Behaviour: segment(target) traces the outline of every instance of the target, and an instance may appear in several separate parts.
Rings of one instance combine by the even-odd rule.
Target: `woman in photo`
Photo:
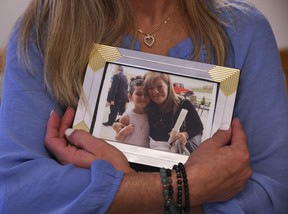
[[[201,138],[203,130],[203,125],[199,116],[196,110],[191,101],[187,99],[183,99],[176,95],[171,80],[170,75],[162,73],[154,72],[146,72],[144,76],[144,87],[148,94],[150,98],[150,102],[147,107],[148,118],[150,129],[150,136],[153,140],[158,141],[166,141],[168,145],[169,136],[172,130],[182,109],[186,109],[188,112],[182,125],[179,131],[175,136],[171,136],[172,137],[171,142],[175,142],[177,140],[184,145],[185,145],[189,139],[187,146],[190,152],[199,146],[201,142]]]

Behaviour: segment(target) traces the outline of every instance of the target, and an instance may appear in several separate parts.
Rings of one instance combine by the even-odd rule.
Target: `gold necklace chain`
[[[150,33],[146,33],[141,30],[142,29],[137,28],[137,31],[142,34],[144,35],[143,41],[145,45],[149,47],[150,48],[154,45],[155,41],[155,37],[152,35],[157,32],[165,26],[170,20],[172,15],[174,15],[174,13],[178,7],[178,4],[177,4],[173,11],[172,11],[162,24],[155,30]]]

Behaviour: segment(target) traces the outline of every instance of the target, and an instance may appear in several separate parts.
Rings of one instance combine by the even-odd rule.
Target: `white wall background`
[[[30,1],[31,0],[0,0],[0,47],[3,47],[7,43],[10,33],[12,27],[17,19],[24,10]]]

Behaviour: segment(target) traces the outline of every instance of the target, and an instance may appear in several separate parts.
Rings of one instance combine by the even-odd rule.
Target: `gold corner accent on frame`
[[[94,72],[95,72],[104,67],[106,62],[108,61],[112,62],[117,60],[118,59],[122,56],[116,47],[108,46],[99,44],[95,44],[89,58],[89,65],[93,71]]]
[[[81,122],[73,126],[73,129],[82,130],[87,131],[85,132],[89,132],[89,128],[84,121],[81,121]]]
[[[208,72],[212,79],[212,80],[216,81],[220,83],[220,89],[226,97],[237,91],[239,78],[240,74],[240,70],[238,69],[228,68],[226,67],[216,66],[211,69]]]

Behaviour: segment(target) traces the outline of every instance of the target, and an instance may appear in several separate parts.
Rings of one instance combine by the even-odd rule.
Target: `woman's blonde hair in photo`
[[[180,99],[175,92],[173,88],[173,83],[172,83],[170,75],[164,73],[149,71],[145,73],[143,77],[144,80],[144,84],[143,85],[145,90],[148,91],[149,87],[150,86],[151,86],[156,79],[160,79],[164,81],[167,84],[168,90],[167,98],[161,106],[161,110],[163,113],[167,113],[171,111],[172,110],[174,114],[177,110],[181,101]]]

